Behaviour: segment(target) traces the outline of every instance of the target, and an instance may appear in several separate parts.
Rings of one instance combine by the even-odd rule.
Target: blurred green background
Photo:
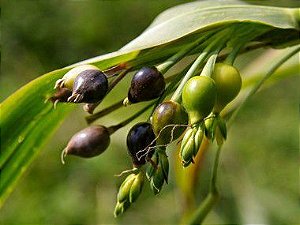
[[[180,219],[181,209],[181,195],[176,187],[173,168],[171,169],[170,182],[158,196],[153,196],[147,184],[139,199],[123,217],[114,220],[113,211],[118,187],[123,179],[113,176],[123,170],[131,167],[130,159],[127,155],[125,142],[126,132],[130,126],[122,129],[112,136],[112,145],[102,156],[87,160],[69,157],[65,166],[60,163],[60,152],[74,133],[86,126],[83,109],[79,108],[68,118],[52,140],[45,148],[21,180],[17,188],[0,211],[0,224],[177,224]],[[229,224],[227,223],[296,224],[299,220],[298,170],[299,162],[298,108],[299,100],[298,92],[299,76],[295,75],[257,94],[241,112],[229,134],[229,139],[224,147],[221,160],[219,185],[222,198],[207,219],[207,223]],[[2,46],[1,81],[1,101],[23,85],[42,74],[85,59],[117,50],[141,33],[161,11],[187,1],[170,0],[158,1],[14,1],[3,0],[1,6]],[[240,58],[238,62],[245,74],[264,68],[266,58],[273,55],[280,55],[280,52],[272,52],[265,56],[259,51]],[[198,199],[202,199],[208,189],[209,169],[211,164],[214,148],[211,148],[204,162],[200,174]],[[120,111],[104,118],[101,123],[108,125],[118,122],[124,111]],[[118,95],[126,94],[126,85],[122,84],[103,104],[106,105]],[[254,66],[248,65],[251,60],[256,61]],[[299,59],[294,56],[294,63]]]

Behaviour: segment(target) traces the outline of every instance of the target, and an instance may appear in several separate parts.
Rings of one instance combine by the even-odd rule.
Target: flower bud
[[[136,198],[137,199],[141,192],[143,187],[144,181],[144,174],[140,172],[140,173],[135,176],[135,179],[130,189],[129,198],[129,202],[131,203],[135,202]]]
[[[186,167],[191,163],[193,163],[193,159],[197,154],[202,142],[204,131],[204,126],[202,122],[201,124],[194,126],[191,128],[189,128],[183,138],[181,145],[181,149],[180,154],[182,161],[183,166]]]
[[[135,180],[135,174],[130,174],[124,181],[120,187],[119,190],[117,197],[118,202],[123,202],[128,200],[128,198],[130,191],[132,185]]]
[[[153,191],[155,195],[159,193],[161,190],[165,179],[164,177],[164,173],[162,169],[161,165],[158,165],[152,177],[150,182],[150,186]]]

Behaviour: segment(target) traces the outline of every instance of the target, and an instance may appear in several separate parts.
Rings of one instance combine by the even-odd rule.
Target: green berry
[[[157,142],[160,144],[167,144],[175,140],[182,134],[186,127],[184,126],[179,126],[182,125],[187,125],[188,123],[188,116],[184,109],[179,103],[172,101],[166,101],[162,103],[155,109],[155,110],[152,116],[152,121],[153,130],[156,136],[158,137]],[[178,127],[175,126],[178,125]]]
[[[188,80],[183,89],[182,94],[182,103],[187,112],[189,116],[190,123],[193,124],[197,123],[201,121],[210,113],[213,108],[215,104],[216,96],[216,86],[214,80],[209,77],[205,76],[196,76]]]
[[[218,113],[230,102],[237,96],[241,88],[242,82],[242,80],[239,72],[236,68],[231,65],[230,65],[223,63],[217,63],[215,66],[214,71],[211,77],[215,82],[217,90],[217,94],[216,103],[214,107],[214,112]]]

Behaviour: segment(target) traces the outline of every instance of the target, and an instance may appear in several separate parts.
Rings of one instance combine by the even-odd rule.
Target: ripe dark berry
[[[110,134],[107,128],[103,126],[98,125],[96,126],[91,126],[84,129],[80,131],[74,135],[73,136],[68,143],[67,147],[65,148],[63,152],[63,156],[70,155],[74,155],[86,158],[88,158],[96,156],[104,152],[109,145],[110,141]]]
[[[82,72],[74,79],[72,96],[68,99],[69,102],[80,103],[84,102],[85,103],[95,103],[101,101],[105,96],[108,90],[108,81],[106,75],[102,72],[98,70],[86,70]]]
[[[143,67],[135,74],[131,82],[131,85],[128,94],[128,100],[132,103],[140,102],[145,101],[151,100],[161,96],[164,91],[165,87],[165,81],[163,75],[154,67]]]
[[[68,71],[62,78],[57,80],[55,84],[55,89],[60,88],[67,88],[70,90],[72,90],[75,78],[82,72],[86,70],[99,70],[96,66],[90,65],[79,65],[81,66],[77,66]]]
[[[134,167],[138,167],[145,164],[147,158],[151,158],[154,152],[155,141],[155,135],[153,131],[151,123],[143,122],[142,123],[138,123],[131,128],[127,136],[127,142],[128,152],[132,159]]]

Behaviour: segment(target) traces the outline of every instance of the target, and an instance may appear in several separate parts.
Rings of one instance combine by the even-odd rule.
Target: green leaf
[[[53,72],[46,74],[24,86],[4,101],[1,105],[1,117],[0,121],[1,129],[1,148],[0,167],[1,171],[0,194],[0,207],[4,201],[15,186],[18,179],[26,170],[32,161],[64,119],[74,107],[73,105],[61,104],[54,110],[50,102],[45,103],[45,99],[53,93],[53,88],[55,81],[63,76],[65,72],[79,64],[85,64],[89,63],[97,66],[101,69],[105,69],[120,63],[126,62],[135,68],[145,64],[152,64],[161,63],[166,59],[188,44],[197,37],[209,29],[237,22],[249,22],[262,24],[289,32],[289,29],[298,30],[299,20],[298,9],[280,8],[262,6],[248,5],[243,4],[237,1],[229,2],[228,4],[223,1],[212,1],[206,2],[201,1],[184,4],[170,9],[160,14],[149,27],[138,37],[118,51],[98,57],[92,58]],[[280,34],[284,36],[285,32]]]
[[[205,2],[197,1],[174,7],[168,10],[159,15],[149,27],[137,38],[122,48],[122,50],[147,48],[171,42],[190,34],[203,31],[213,27],[236,22],[250,22],[262,24],[283,29],[299,29],[299,22],[295,18],[297,13],[299,13],[299,9],[289,8],[284,8],[250,5],[244,5],[240,2],[236,1],[230,1],[225,3],[224,1],[209,1]]]

